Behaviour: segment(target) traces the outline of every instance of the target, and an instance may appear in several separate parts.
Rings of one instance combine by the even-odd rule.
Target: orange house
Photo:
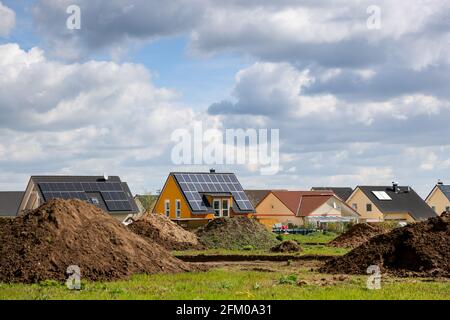
[[[260,198],[255,206],[256,210],[255,217],[270,229],[276,224],[286,225],[291,224],[299,226],[309,223],[321,223],[334,222],[355,221],[359,219],[359,214],[331,191],[266,191],[265,197]],[[253,200],[255,191],[246,191]],[[261,190],[260,194],[263,194]]]
[[[222,217],[230,217],[236,215],[252,215],[255,211],[253,206],[249,200],[237,178],[234,173],[217,173],[211,169],[211,172],[203,173],[192,173],[174,172],[170,173],[160,194],[153,210],[154,213],[163,214],[170,218],[170,219],[188,227],[194,227],[203,224],[212,219]]]

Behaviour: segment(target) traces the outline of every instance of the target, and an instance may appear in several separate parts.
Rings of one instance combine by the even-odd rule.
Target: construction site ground
[[[381,279],[381,290],[372,290],[367,288],[367,282],[368,276],[356,275],[336,275],[319,273],[317,269],[322,265],[324,261],[312,260],[276,261],[240,261],[236,262],[228,261],[201,263],[197,263],[209,269],[208,271],[171,274],[134,275],[130,279],[110,282],[88,282],[82,281],[82,290],[70,290],[63,284],[53,281],[49,281],[31,285],[21,284],[0,284],[0,299],[164,299],[284,299],[434,299],[450,300],[450,279],[428,278],[398,278],[384,275]]]

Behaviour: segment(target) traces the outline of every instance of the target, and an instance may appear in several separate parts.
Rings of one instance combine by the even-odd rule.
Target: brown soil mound
[[[160,214],[148,213],[140,220],[134,222],[128,226],[131,231],[143,237],[151,243],[157,243],[169,250],[201,249],[197,236],[193,233],[185,230],[165,216]]]
[[[364,243],[373,237],[382,234],[386,232],[386,231],[383,227],[366,223],[360,223],[353,226],[346,232],[342,234],[329,243],[328,242],[328,246],[337,247],[350,248],[354,248]]]
[[[197,235],[199,238],[200,242],[208,248],[218,248],[236,250],[244,249],[246,247],[251,247],[255,249],[269,249],[279,243],[271,232],[266,229],[266,227],[254,219],[242,216],[237,216],[229,218],[218,218],[210,221],[208,224],[197,230]]]
[[[0,229],[0,282],[18,282],[33,283],[49,279],[63,281],[67,279],[66,270],[71,265],[76,265],[80,267],[82,280],[99,281],[125,278],[133,274],[138,273],[178,272],[190,270],[189,265],[175,258],[157,243],[151,244],[135,234],[129,231],[126,227],[99,208],[79,200],[52,200],[37,209],[16,218]]]
[[[401,276],[450,277],[450,215],[447,214],[440,217],[431,218],[426,221],[409,225],[405,227],[395,229],[388,233],[377,236],[343,256],[328,261],[321,269],[322,272],[333,273],[366,274],[367,266],[374,265],[378,265],[383,272]]]
[[[295,241],[289,240],[290,241],[285,241],[276,246],[272,248],[271,249],[272,252],[298,252],[302,251],[302,250],[299,244]]]

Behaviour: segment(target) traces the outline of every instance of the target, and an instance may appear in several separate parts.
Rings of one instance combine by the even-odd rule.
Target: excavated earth
[[[198,250],[202,249],[197,236],[194,233],[187,231],[177,224],[173,222],[164,215],[151,213],[147,213],[143,218],[128,225],[128,228],[135,233],[147,240],[151,243],[155,242],[169,250],[183,250],[194,249]]]
[[[353,226],[346,232],[342,234],[336,238],[332,241],[328,243],[328,246],[334,247],[351,248],[355,248],[375,236],[385,233],[387,230],[383,227],[372,224],[364,223],[360,223]]]
[[[141,273],[170,273],[190,271],[192,266],[174,257],[164,248],[155,242],[144,239],[130,231],[125,226],[102,210],[95,206],[79,200],[51,200],[38,208],[3,224],[0,229],[0,282],[7,283],[19,282],[26,283],[34,283],[44,280],[50,280],[64,281],[68,278],[67,268],[72,265],[78,266],[81,271],[81,280],[103,281],[127,278],[132,274]]]
[[[289,241],[284,241],[281,243],[271,248],[271,251],[274,252],[282,253],[291,252],[298,252],[302,251],[301,247],[300,246],[296,241],[288,240]]]
[[[219,249],[241,250],[246,247],[251,247],[254,249],[269,249],[280,243],[271,232],[267,230],[265,226],[254,219],[242,216],[236,216],[229,218],[219,218],[212,220],[207,224],[199,229],[198,229],[196,233],[199,238],[201,244],[208,248]]]
[[[431,218],[423,222],[414,223],[404,227],[394,229],[387,233],[376,236],[353,250],[346,255],[329,260],[325,264],[319,271],[327,273],[363,274],[367,274],[367,268],[372,265],[378,265],[382,272],[398,276],[439,277],[450,277],[450,214],[443,214],[442,216]]]

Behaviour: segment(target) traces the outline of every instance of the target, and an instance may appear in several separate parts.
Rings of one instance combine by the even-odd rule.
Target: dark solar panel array
[[[174,175],[184,193],[191,207],[195,211],[206,211],[207,209],[200,193],[231,193],[240,210],[245,211],[250,211],[254,210],[252,205],[239,182],[234,174],[208,174],[182,173]]]
[[[45,201],[48,201],[52,199],[78,199],[90,202],[89,196],[85,193],[94,192],[99,192],[101,195],[109,211],[131,211],[133,210],[129,200],[125,192],[122,187],[121,183],[113,182],[44,182],[39,183],[39,187],[44,197]]]

